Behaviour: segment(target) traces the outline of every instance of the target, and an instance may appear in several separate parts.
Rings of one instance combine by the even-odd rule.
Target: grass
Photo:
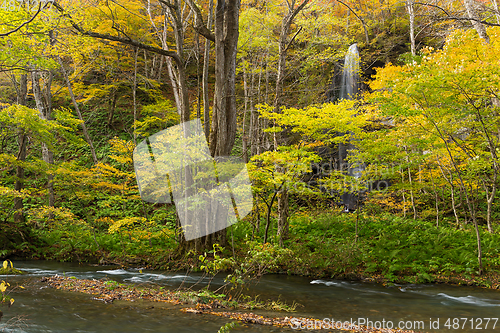
[[[355,224],[357,216],[352,214],[319,214],[297,216],[291,220],[291,238],[287,243],[294,254],[295,260],[285,267],[288,273],[293,274],[328,277],[373,279],[397,282],[424,283],[457,279],[462,280],[474,280],[474,283],[489,287],[499,287],[498,274],[500,270],[500,237],[499,233],[491,234],[482,229],[481,233],[483,256],[483,264],[486,278],[478,276],[477,242],[472,226],[459,230],[449,225],[444,224],[438,227],[427,221],[405,219],[389,215],[370,216],[360,215],[358,223],[358,235],[356,239]]]

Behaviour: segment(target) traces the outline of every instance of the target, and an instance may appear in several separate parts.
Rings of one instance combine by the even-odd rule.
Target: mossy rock
[[[11,268],[10,266],[6,268],[0,267],[0,275],[19,275],[26,274],[26,272],[19,270],[15,268]]]

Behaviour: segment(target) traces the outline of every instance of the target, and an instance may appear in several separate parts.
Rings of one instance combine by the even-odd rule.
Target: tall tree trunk
[[[493,0],[494,10],[495,8],[495,13],[497,24],[500,24],[500,14],[498,6],[497,0]]]
[[[215,87],[214,106],[212,112],[212,120],[210,138],[210,149],[212,156],[229,156],[233,147],[236,135],[236,99],[235,92],[236,70],[236,56],[239,31],[239,20],[240,0],[221,0],[216,3],[215,18],[215,51],[216,55],[215,62]]]
[[[408,12],[409,16],[410,26],[410,45],[411,53],[414,57],[416,54],[415,36],[414,29],[415,20],[414,7],[414,1],[412,0],[407,0],[406,3],[406,8]]]
[[[43,92],[40,85],[40,75],[38,70],[34,69],[32,72],[32,85],[36,106],[40,113],[40,118],[48,121],[53,120],[52,115],[51,86],[53,77],[53,73],[50,71],[47,72],[47,79],[45,83]],[[47,178],[48,181],[47,186],[49,194],[49,206],[54,208],[55,201],[54,186],[53,181],[54,177],[50,172]],[[44,142],[42,145],[42,157],[45,162],[50,165],[53,164],[53,153]]]
[[[440,168],[441,174],[442,174],[444,179],[450,184],[451,200],[452,208],[454,215],[456,223],[457,229],[460,227],[460,222],[457,211],[456,207],[455,192],[455,187],[453,182],[454,182],[452,173],[449,170],[449,177],[446,176],[444,172],[444,168],[441,164],[439,158],[436,158],[438,164]]]
[[[172,27],[174,33],[176,44],[176,52],[178,57],[176,59],[176,68],[174,69],[171,59],[167,59],[167,63],[169,66],[169,73],[174,89],[176,89],[177,95],[176,101],[179,114],[180,114],[181,122],[185,122],[189,121],[190,117],[189,92],[188,90],[184,59],[184,30],[182,9],[178,1],[174,1],[176,5],[172,6],[166,6],[166,12]],[[166,29],[162,43],[164,49],[168,50],[168,47],[166,39]],[[167,25],[165,23],[165,30]]]
[[[284,246],[283,245],[284,240],[288,239],[289,235],[289,223],[288,219],[289,215],[289,194],[287,188],[283,187],[280,194],[278,196],[278,228],[277,233],[279,238],[279,242],[280,246]]]
[[[202,100],[202,81],[200,77],[200,69],[201,53],[199,36],[197,33],[195,36],[196,52],[195,51],[196,62],[196,66],[197,88],[197,101],[196,118],[200,119],[201,122],[201,109],[203,101]]]
[[[244,113],[242,125],[242,157],[244,162],[248,164],[248,144],[249,132],[247,124],[246,126],[247,119],[249,99],[248,77],[247,72],[246,66],[244,64],[243,68],[243,72],[244,94]]]
[[[210,132],[210,113],[209,92],[208,79],[209,75],[210,53],[210,49],[211,43],[209,39],[206,39],[205,44],[204,56],[203,71],[202,85],[203,93],[203,98],[204,130],[207,141],[209,140]],[[213,0],[209,0],[209,8],[207,24],[207,29],[211,30],[213,23]]]
[[[113,120],[114,116],[114,113],[116,106],[118,98],[118,94],[116,90],[117,89],[113,87],[111,93],[110,104],[108,112],[107,123],[108,127],[112,127]]]
[[[98,164],[98,161],[93,143],[89,134],[84,120],[77,102],[73,92],[71,82],[60,57],[58,57],[58,61],[61,69],[61,73],[62,73],[68,88],[69,94],[78,117],[81,122],[82,120],[82,129],[84,136],[86,140],[89,145],[94,164]]]
[[[137,78],[138,60],[138,56],[139,48],[135,47],[134,50],[134,67],[133,86],[132,90],[133,96],[133,141],[135,145],[136,143],[137,134],[136,132],[137,110]],[[146,56],[146,52],[144,49],[144,56]],[[145,65],[146,67],[146,59],[144,59]]]
[[[439,203],[438,198],[439,200],[438,192],[434,179],[434,177],[432,171],[429,164],[429,171],[431,180],[433,187],[434,197],[435,201],[436,217],[436,227],[439,227],[439,213],[440,215],[439,207]]]
[[[286,74],[286,61],[288,48],[302,28],[299,29],[289,42],[288,37],[290,33],[290,29],[296,15],[305,7],[309,0],[305,0],[295,8],[295,0],[293,0],[288,3],[288,12],[283,18],[279,40],[279,46],[278,65],[277,78],[275,90],[274,111],[276,113],[281,113],[281,107],[283,103],[283,87]],[[285,184],[281,189],[280,194],[277,199],[278,205],[278,230],[279,242],[282,247],[284,241],[288,236],[288,223],[289,207],[288,202],[289,198],[288,193],[288,189]],[[281,133],[274,132],[274,149],[277,150],[283,139]],[[276,170],[279,172],[284,172],[284,170]]]
[[[18,152],[17,161],[21,163],[25,161],[27,153],[27,146],[28,136],[25,134],[24,129],[20,128],[18,130]],[[19,88],[17,91],[17,103],[21,105],[26,105],[27,87],[27,74],[21,74],[19,84]],[[14,197],[14,210],[15,208],[14,221],[17,222],[24,222],[23,203],[23,199],[20,197]],[[24,188],[25,169],[19,163],[16,168],[16,175],[15,190],[19,192]]]

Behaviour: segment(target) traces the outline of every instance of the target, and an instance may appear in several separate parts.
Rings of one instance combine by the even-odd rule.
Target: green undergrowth
[[[105,264],[139,265],[147,263],[154,267],[168,260],[176,246],[174,239],[174,233],[169,228],[160,226],[147,227],[140,225],[133,225],[119,232],[111,233],[85,223],[70,223],[66,222],[46,228],[40,228],[33,231],[38,240],[39,244],[28,251],[28,255],[35,258],[63,261],[94,262]]]
[[[284,248],[278,247],[276,239],[271,238],[270,243],[262,244],[262,235],[256,232],[252,239],[250,222],[240,222],[228,230],[228,245],[215,247],[210,251],[189,251],[181,256],[177,255],[177,245],[173,231],[166,226],[136,227],[113,233],[84,224],[61,223],[58,227],[38,229],[35,234],[44,245],[29,253],[30,257],[66,261],[109,263],[173,270],[205,271],[209,274],[225,272],[230,283],[240,285],[265,273],[282,273],[322,278],[337,278],[353,280],[368,280],[385,282],[412,283],[445,282],[473,284],[500,289],[500,233],[489,234],[485,228],[481,228],[484,275],[478,276],[477,241],[473,227],[469,224],[459,228],[444,221],[439,226],[427,221],[408,219],[392,215],[343,214],[334,212],[320,213],[305,211],[290,217],[290,238],[284,242]],[[356,238],[356,220],[358,225],[358,234]]]
[[[309,276],[332,277],[354,279],[370,279],[397,282],[418,283],[455,281],[458,283],[466,281],[488,287],[499,287],[498,275],[500,271],[500,237],[498,233],[491,234],[482,228],[481,233],[484,276],[478,276],[477,241],[472,225],[468,225],[459,230],[455,226],[444,223],[439,226],[429,222],[404,218],[388,215],[371,216],[351,214],[320,214],[295,216],[291,222],[291,238],[286,244],[295,254],[284,268],[289,273]],[[358,237],[356,237],[356,220],[358,220]]]

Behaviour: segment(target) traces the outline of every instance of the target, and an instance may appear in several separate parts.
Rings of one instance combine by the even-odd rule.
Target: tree
[[[328,146],[346,142],[359,136],[362,132],[364,127],[368,125],[371,114],[360,108],[357,101],[349,100],[343,100],[337,103],[327,103],[320,105],[314,105],[304,108],[283,108],[280,113],[274,112],[274,107],[261,105],[260,110],[262,116],[271,120],[277,125],[270,130],[281,134],[286,129],[301,136],[301,144],[294,143],[278,147],[275,151],[265,152],[252,158],[258,169],[253,171],[254,176],[259,182],[264,183],[263,188],[272,188],[267,200],[259,192],[268,209],[266,231],[269,227],[270,210],[275,200],[284,191],[301,195],[318,194],[322,191],[330,194],[341,191],[347,185],[359,186],[352,177],[348,177],[340,171],[332,171],[321,180],[319,187],[311,188],[306,185],[303,178],[307,172],[311,172],[312,164],[321,160],[314,148],[320,146]],[[281,246],[288,235],[288,219],[281,220],[278,215],[278,235]],[[283,213],[278,204],[278,214]],[[264,238],[267,240],[267,230]]]
[[[418,115],[424,118],[426,123],[419,123],[429,134],[429,138],[439,139],[442,148],[451,164],[453,176],[467,205],[468,214],[474,225],[477,241],[479,272],[483,270],[482,263],[481,242],[478,218],[478,203],[475,197],[478,188],[483,187],[487,203],[487,222],[489,231],[493,230],[491,214],[498,183],[499,164],[497,151],[499,142],[497,136],[499,129],[496,119],[499,107],[493,102],[498,94],[498,71],[496,60],[500,51],[499,29],[495,27],[485,30],[490,37],[490,44],[485,44],[483,39],[475,36],[471,30],[463,32],[457,31],[450,35],[443,50],[437,51],[428,50],[420,63],[415,63],[402,66],[388,66],[379,72],[372,88],[385,90],[376,94],[384,111],[388,114],[406,119]],[[423,150],[436,151],[431,140]]]
[[[4,246],[8,249],[14,244],[20,245],[28,240],[29,234],[24,223],[24,209],[22,200],[30,197],[30,193],[36,193],[36,188],[32,187],[25,189],[26,180],[24,176],[25,172],[41,174],[45,176],[53,174],[54,167],[47,163],[27,154],[29,150],[27,137],[31,138],[29,145],[39,149],[43,143],[51,151],[56,150],[57,143],[65,141],[77,145],[81,142],[72,134],[80,122],[72,118],[66,110],[57,110],[55,120],[50,121],[39,117],[39,111],[20,104],[15,104],[0,110],[0,122],[1,134],[3,142],[17,138],[19,147],[15,152],[10,149],[4,150],[0,156],[1,170],[4,181],[0,188],[0,205],[2,209],[0,227],[1,232],[0,236],[9,240]],[[12,170],[16,170],[16,176],[13,181],[9,174]],[[14,189],[7,187],[8,183],[14,183]],[[10,222],[13,217],[15,223]],[[20,141],[21,137],[25,141]],[[18,172],[20,167],[22,171]]]

